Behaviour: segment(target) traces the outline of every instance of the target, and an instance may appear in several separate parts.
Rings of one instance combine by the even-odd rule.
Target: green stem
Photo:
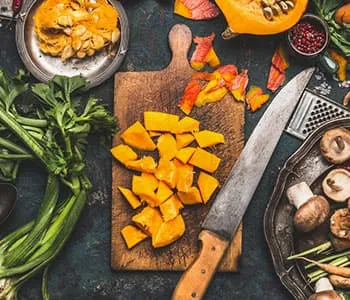
[[[21,126],[28,131],[35,132],[43,136],[44,135],[44,131],[40,128],[35,127],[31,126],[23,125]]]
[[[28,154],[28,151],[27,151],[22,147],[8,140],[1,137],[0,138],[0,146],[2,146],[16,153],[21,154]]]
[[[18,115],[16,115],[16,119],[20,124],[34,127],[38,127],[42,128],[47,127],[48,123],[47,120],[37,119],[29,118]]]
[[[318,260],[319,263],[323,263],[335,260],[339,258],[345,257],[349,255],[350,255],[350,251],[346,251],[348,252],[339,253],[334,255],[328,256],[322,259]],[[310,263],[305,266],[305,269],[309,269],[317,265],[313,264],[315,263]]]
[[[319,254],[331,248],[332,247],[332,243],[329,241],[325,243],[324,243],[313,248],[307,250],[303,252],[299,253],[293,255],[288,257],[287,260],[291,260],[296,258],[306,256],[306,255],[314,253]]]
[[[34,156],[30,154],[1,154],[0,152],[0,159],[34,159]]]
[[[39,241],[42,237],[43,233],[45,233],[49,225],[53,215],[54,210],[56,206],[59,194],[59,181],[56,175],[49,174],[46,187],[45,194],[44,198],[41,204],[37,218],[34,226],[25,240],[21,243],[21,247],[17,247],[12,251],[6,253],[3,264],[7,268],[16,266],[21,264],[25,262],[31,255],[35,251]]]

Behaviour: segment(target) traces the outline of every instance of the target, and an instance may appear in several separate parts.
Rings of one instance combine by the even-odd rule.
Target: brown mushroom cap
[[[331,129],[326,132],[323,136],[321,140],[320,145],[321,152],[324,158],[330,162],[335,164],[339,164],[344,162],[350,158],[350,131],[344,128],[334,128],[336,129]]]
[[[326,221],[330,213],[330,206],[327,200],[322,196],[315,195],[311,198],[298,209],[294,217],[294,224],[297,230],[304,232],[309,232],[313,230]]]
[[[344,209],[339,209],[335,211],[335,213],[331,216],[330,223],[330,229],[333,235],[342,239],[350,240],[350,210],[347,208],[342,208]]]
[[[308,300],[343,300],[343,299],[338,293],[333,290],[328,290],[330,291],[324,291],[317,293],[314,294],[310,296]]]
[[[348,170],[341,168],[331,170],[325,178],[322,183],[322,189],[326,196],[333,200],[337,202],[345,202],[350,196],[350,173]]]
[[[336,237],[332,235],[330,237],[333,248],[338,252],[345,250],[350,249],[350,240],[345,239]]]

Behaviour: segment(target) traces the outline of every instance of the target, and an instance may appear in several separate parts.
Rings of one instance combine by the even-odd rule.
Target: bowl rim
[[[102,69],[97,75],[91,78],[88,78],[88,87],[89,89],[97,86],[101,84],[115,74],[115,73],[122,63],[127,53],[130,35],[130,29],[127,15],[120,1],[116,0],[106,0],[114,7],[115,7],[119,14],[119,20],[121,36],[116,54],[106,68]],[[27,47],[25,33],[25,27],[28,20],[28,16],[35,7],[36,3],[46,1],[44,0],[29,0],[24,2],[16,24],[16,44],[19,55],[23,63],[29,72],[38,80],[42,82],[48,82],[53,77],[52,73],[45,70],[40,67],[35,63],[34,63],[29,54]]]
[[[289,29],[287,33],[287,37],[288,43],[293,50],[294,51],[299,55],[307,57],[314,57],[320,55],[327,47],[329,43],[329,29],[328,25],[323,19],[316,15],[309,13],[305,13],[300,19],[294,26]],[[293,28],[302,21],[306,20],[310,19],[317,22],[323,28],[326,35],[324,45],[317,51],[313,53],[305,53],[297,49],[294,45],[291,39],[291,33]]]

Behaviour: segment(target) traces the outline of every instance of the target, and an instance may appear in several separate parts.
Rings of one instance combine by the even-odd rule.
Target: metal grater
[[[8,18],[12,18],[13,14],[12,5],[12,1],[14,0],[0,0],[0,19],[1,17]]]
[[[325,122],[331,120],[344,117],[350,117],[350,113],[348,109],[341,105],[328,98],[323,96],[317,95],[308,90],[305,90],[293,115],[285,131],[294,136],[298,138],[303,140],[313,131]]]

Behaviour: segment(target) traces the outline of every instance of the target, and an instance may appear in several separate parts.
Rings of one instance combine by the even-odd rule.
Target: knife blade
[[[197,258],[181,277],[174,291],[172,300],[202,299],[217,269],[220,262],[228,247],[231,240],[235,233],[250,202],[283,131],[289,119],[313,73],[315,68],[309,68],[296,75],[276,96],[265,112],[253,131],[237,161],[233,167],[225,183],[218,194],[209,212],[202,225],[202,230],[197,238],[202,242],[202,247]]]

